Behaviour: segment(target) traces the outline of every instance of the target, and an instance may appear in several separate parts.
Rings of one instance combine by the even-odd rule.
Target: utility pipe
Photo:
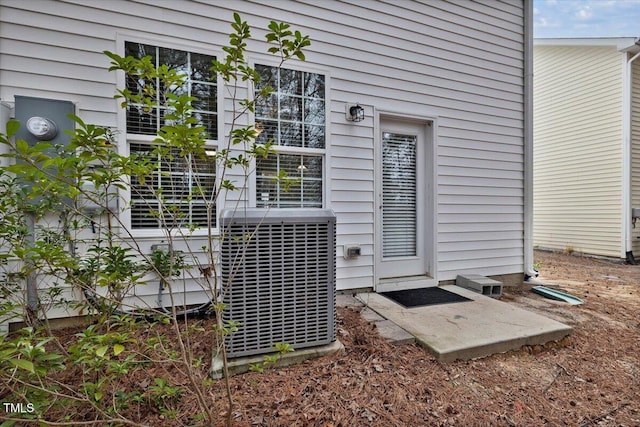
[[[29,259],[26,261],[27,265],[27,274],[25,282],[28,316],[32,322],[36,316],[37,317],[39,305],[39,300],[37,288],[37,275],[32,261]],[[27,227],[26,246],[31,249],[35,247],[35,239],[36,221],[35,214],[28,212],[25,214],[26,218]]]
[[[632,176],[631,122],[632,104],[632,98],[631,94],[633,73],[632,72],[632,64],[640,55],[640,51],[626,61],[625,74],[623,84],[623,165],[622,190],[623,194],[622,213],[622,229],[624,241],[624,255],[629,263],[636,264],[633,254],[633,248],[631,222]],[[640,44],[636,40],[636,46]]]
[[[526,0],[524,4],[524,79],[524,138],[523,142],[524,146],[524,202],[524,239],[523,243],[524,247],[524,270],[525,280],[538,276],[538,272],[533,268],[534,261],[533,256],[533,142],[533,0]]]
[[[10,119],[11,108],[8,104],[4,102],[0,102],[0,133],[6,134],[6,126]],[[0,154],[5,154],[9,153],[9,146],[4,144],[0,144]],[[0,157],[0,166],[9,166],[9,159],[5,157]]]

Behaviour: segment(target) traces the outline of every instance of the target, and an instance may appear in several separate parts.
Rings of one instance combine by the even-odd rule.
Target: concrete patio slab
[[[442,286],[442,288],[473,300],[471,301],[412,308],[405,308],[387,298],[375,293],[361,293],[356,296],[368,307],[415,337],[418,343],[431,351],[438,360],[445,362],[453,361],[457,359],[466,360],[518,349],[524,345],[535,345],[560,340],[573,332],[571,327],[561,323],[497,300],[454,285]]]
[[[401,345],[412,344],[416,342],[416,338],[408,332],[391,321],[389,320],[382,320],[374,323],[375,326],[380,336],[384,338],[389,344],[396,345]]]
[[[386,319],[382,316],[370,308],[364,307],[360,313],[361,317],[369,323],[375,326],[380,336],[382,336],[389,344],[397,345],[412,344],[416,342],[415,337],[391,321]]]

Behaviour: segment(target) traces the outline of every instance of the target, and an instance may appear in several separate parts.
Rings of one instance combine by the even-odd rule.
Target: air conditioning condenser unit
[[[336,312],[335,295],[336,219],[332,210],[320,209],[256,209],[245,210],[226,210],[222,212],[220,224],[221,299],[225,306],[222,316],[223,320],[239,323],[238,330],[225,337],[228,357],[232,358],[272,352],[276,343],[288,343],[295,349],[324,345],[335,341],[335,326]]]

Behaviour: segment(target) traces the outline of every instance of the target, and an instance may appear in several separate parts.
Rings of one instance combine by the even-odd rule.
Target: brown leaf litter
[[[390,346],[359,314],[359,308],[338,308],[337,335],[346,348],[342,353],[282,368],[269,369],[262,373],[248,373],[230,378],[234,400],[233,419],[236,426],[536,426],[640,426],[640,267],[572,255],[536,251],[535,258],[541,265],[541,280],[546,285],[582,298],[585,305],[572,306],[531,293],[528,286],[505,289],[502,300],[571,325],[575,331],[569,339],[476,360],[441,363],[417,345]],[[150,404],[126,414],[145,425],[158,426],[188,425],[197,408],[194,398],[186,392],[176,404],[176,418],[161,416]],[[156,363],[147,369],[121,378],[120,390],[142,389],[158,376],[170,378],[173,384],[188,387],[188,380],[171,364]],[[218,381],[209,388],[210,409],[220,416],[219,425],[223,425],[227,409],[222,381]],[[190,341],[202,355],[210,356],[211,333],[189,334]],[[92,413],[78,414],[84,420],[91,419]],[[202,367],[203,379],[208,367],[206,362]],[[172,330],[164,331],[171,342]],[[73,381],[67,374],[62,380]]]

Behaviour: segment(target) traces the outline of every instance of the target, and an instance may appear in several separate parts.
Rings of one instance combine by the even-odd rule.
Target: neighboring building
[[[121,74],[108,72],[109,60],[102,52],[106,50],[122,54],[144,51],[162,56],[162,49],[180,50],[186,62],[196,65],[223,54],[234,10],[250,23],[255,40],[249,44],[249,60],[267,75],[275,62],[267,56],[263,33],[270,20],[287,22],[313,40],[304,62],[290,61],[284,67],[303,83],[314,117],[311,122],[295,117],[285,124],[279,114],[263,118],[258,110],[255,120],[264,119],[271,136],[278,125],[305,126],[305,132],[281,133],[278,158],[250,180],[247,205],[325,207],[333,210],[337,218],[337,289],[396,289],[411,281],[413,287],[453,282],[458,274],[471,273],[494,277],[508,284],[521,284],[525,275],[532,274],[531,209],[531,110],[532,2],[527,0],[433,1],[192,1],[120,0],[100,1],[0,0],[0,100],[12,108],[16,95],[72,101],[83,121],[118,128],[120,150],[145,151],[157,126],[120,109],[114,93],[125,81]],[[220,145],[229,126],[224,90],[217,90],[221,80],[201,88],[209,99],[200,112],[212,135],[211,145]],[[146,249],[163,237],[134,198],[131,207],[122,213],[122,219]],[[303,192],[284,197],[272,182],[261,179],[278,168],[304,164]],[[190,303],[202,303],[208,295],[187,282],[183,297]],[[347,121],[345,108],[357,103],[364,108],[364,121]],[[360,256],[345,260],[342,247],[352,244],[361,247]],[[152,286],[135,292],[153,306],[156,289]],[[399,179],[405,192],[403,202],[393,204]],[[203,236],[195,231],[188,247],[201,248]],[[416,161],[395,161],[404,148]],[[190,211],[195,221],[200,213],[194,205]],[[215,178],[215,168],[205,172],[206,178]]]
[[[640,62],[637,38],[535,39],[534,47],[534,246],[542,248],[633,260],[633,254],[640,255],[640,221],[633,220],[633,208],[640,208]]]

